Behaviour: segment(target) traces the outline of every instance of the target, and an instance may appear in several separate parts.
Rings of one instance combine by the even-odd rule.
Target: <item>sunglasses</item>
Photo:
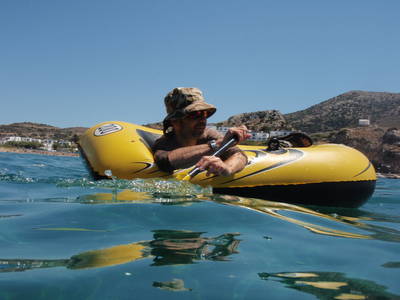
[[[186,118],[193,119],[198,120],[196,119],[208,118],[210,114],[208,111],[204,110],[202,111],[197,111],[191,112],[185,116]]]

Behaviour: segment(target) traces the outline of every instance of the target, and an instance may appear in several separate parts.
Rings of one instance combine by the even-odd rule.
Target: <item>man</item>
[[[163,122],[164,131],[164,135],[156,141],[152,148],[156,163],[161,170],[168,172],[172,172],[176,169],[187,168],[194,165],[202,170],[206,170],[208,175],[212,174],[226,176],[231,175],[243,169],[247,162],[247,157],[238,147],[234,146],[229,148],[219,157],[211,156],[218,148],[235,136],[238,144],[251,136],[244,125],[230,129],[225,136],[212,129],[206,127],[207,122],[207,118],[216,112],[216,107],[205,102],[201,91],[196,88],[174,88],[164,99],[167,115]]]

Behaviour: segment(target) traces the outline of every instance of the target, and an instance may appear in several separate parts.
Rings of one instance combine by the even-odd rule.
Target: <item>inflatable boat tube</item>
[[[374,191],[376,179],[376,174],[373,166],[367,158],[360,152],[347,146],[338,144],[324,144],[301,148],[287,148],[271,151],[261,146],[239,146],[248,157],[248,164],[243,170],[231,176],[213,176],[207,177],[204,171],[192,178],[191,182],[203,186],[212,186],[214,193],[242,196],[282,202],[310,205],[348,207],[358,207],[367,201]],[[99,124],[89,129],[80,137],[79,144],[81,155],[85,160],[94,179],[106,179],[111,174],[121,179],[150,178],[175,178],[180,171],[170,174],[161,171],[154,162],[151,145],[163,133],[159,130],[124,122],[114,121]]]

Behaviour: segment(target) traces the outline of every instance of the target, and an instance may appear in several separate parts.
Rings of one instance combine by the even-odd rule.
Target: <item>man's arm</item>
[[[154,153],[155,162],[162,171],[168,172],[172,172],[176,169],[185,168],[192,166],[199,161],[202,156],[207,155],[211,155],[212,153],[210,146],[207,144],[201,144],[192,146],[178,148],[174,150],[156,150]]]
[[[200,144],[202,145],[197,145],[184,147],[173,150],[168,153],[168,158],[171,165],[174,169],[178,169],[185,168],[192,166],[200,160],[203,156],[212,154],[212,150],[208,144]]]
[[[194,146],[182,147],[171,151],[159,150],[155,151],[155,160],[161,170],[171,172],[176,169],[187,168],[195,164],[205,170],[209,168],[210,173],[214,173],[220,175],[229,175],[238,172],[244,168],[247,162],[247,158],[245,154],[236,147],[227,150],[229,157],[222,161],[221,158],[210,156],[213,152],[208,144],[203,144]]]
[[[246,166],[247,162],[247,156],[242,152],[240,151],[233,154],[223,162],[219,157],[211,156],[203,156],[201,160],[195,165],[201,170],[207,170],[207,177],[211,174],[219,175],[224,176],[228,176],[240,171]]]
[[[225,164],[227,164],[230,170],[230,174],[228,175],[231,175],[240,171],[245,167],[248,161],[247,156],[242,152],[237,152],[224,161]]]

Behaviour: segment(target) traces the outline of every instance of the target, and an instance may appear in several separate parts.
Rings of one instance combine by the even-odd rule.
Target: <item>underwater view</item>
[[[80,158],[10,153],[0,153],[0,299],[233,299],[400,299],[400,180],[379,178],[375,192],[368,202],[358,209],[296,205],[213,193],[211,188],[204,188],[190,183],[164,179],[110,180],[92,181]]]

